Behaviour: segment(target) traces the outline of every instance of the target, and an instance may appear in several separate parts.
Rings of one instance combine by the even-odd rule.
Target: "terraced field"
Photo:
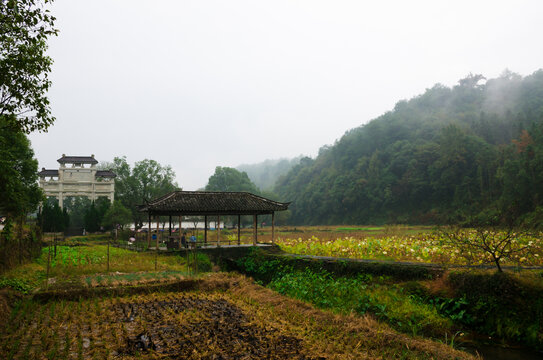
[[[157,288],[150,294],[141,289],[131,295],[94,297],[91,292],[77,301],[67,300],[75,296],[68,291],[58,292],[49,301],[45,297],[24,300],[17,305],[0,340],[0,359],[241,359],[375,359],[379,358],[426,359],[471,359],[471,355],[453,349],[446,345],[401,334],[367,316],[339,315],[318,310],[304,303],[282,296],[239,275],[216,273],[191,282],[193,288],[183,291],[161,291]]]

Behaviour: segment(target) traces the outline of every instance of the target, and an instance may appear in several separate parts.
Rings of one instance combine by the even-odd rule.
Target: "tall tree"
[[[208,183],[205,188],[206,191],[213,191],[236,192],[240,191],[247,192],[259,195],[260,192],[254,183],[249,178],[246,172],[242,172],[236,169],[228,167],[218,167],[215,168],[215,173],[209,178]],[[233,216],[226,216],[221,219],[226,223],[237,223],[237,217]],[[241,224],[248,224],[252,221],[250,217],[244,216],[241,219]]]
[[[113,162],[102,165],[111,169],[118,175],[115,181],[116,192],[115,197],[131,212],[133,221],[137,227],[141,227],[145,219],[143,214],[138,211],[137,206],[142,204],[147,201],[179,189],[178,185],[175,181],[175,173],[169,165],[164,166],[153,160],[146,159],[135,163],[132,170],[125,157],[115,157]]]
[[[38,220],[41,224],[44,232],[58,232],[63,231],[68,225],[65,220],[66,213],[59,207],[58,202],[50,202],[46,201],[43,206],[41,212],[38,216]]]
[[[112,205],[105,213],[102,222],[102,226],[109,228],[113,228],[118,225],[122,228],[127,224],[131,222],[132,218],[132,213],[125,207],[123,205],[119,200],[115,200]]]
[[[102,223],[102,221],[106,213],[111,206],[109,200],[105,197],[101,197],[94,201],[93,201],[91,205],[85,209],[84,218],[84,223],[85,229],[89,232],[95,232],[100,230]]]
[[[48,37],[57,34],[54,24],[55,19],[44,6],[51,1],[27,0],[0,0],[0,116],[3,120],[0,124],[2,131],[8,127],[28,133],[35,131],[45,131],[55,120],[51,113],[49,102],[46,93],[51,84],[48,75],[51,69],[52,59],[46,55]]]
[[[37,206],[43,198],[43,194],[37,183],[37,171],[38,163],[30,146],[30,142],[24,134],[15,129],[7,127],[0,131],[0,210],[12,216],[21,216],[36,209]]]
[[[227,167],[218,167],[215,168],[215,173],[209,178],[208,183],[205,188],[206,191],[242,191],[259,194],[259,191],[254,183],[249,178],[246,172],[241,172],[233,168]]]

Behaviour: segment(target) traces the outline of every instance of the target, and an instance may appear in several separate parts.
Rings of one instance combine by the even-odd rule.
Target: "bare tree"
[[[484,227],[480,226],[473,229],[462,229],[458,228],[442,229],[440,230],[444,243],[460,251],[461,255],[468,259],[475,257],[487,255],[496,265],[498,272],[503,272],[500,262],[504,259],[512,260],[516,256],[525,256],[529,254],[530,250],[533,246],[533,242],[525,239],[532,236],[525,231],[520,231],[511,227],[504,229],[488,226]]]

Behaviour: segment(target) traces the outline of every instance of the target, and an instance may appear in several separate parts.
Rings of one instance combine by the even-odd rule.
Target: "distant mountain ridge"
[[[274,189],[283,201],[291,201],[292,222],[296,224],[389,223],[454,223],[472,216],[485,216],[495,219],[503,214],[515,218],[528,217],[543,210],[543,69],[524,77],[506,70],[499,78],[486,80],[480,75],[472,75],[460,80],[457,86],[449,87],[438,84],[410,100],[399,101],[394,109],[366,124],[348,131],[334,145],[321,147],[317,158],[303,158],[285,175],[278,180]]]

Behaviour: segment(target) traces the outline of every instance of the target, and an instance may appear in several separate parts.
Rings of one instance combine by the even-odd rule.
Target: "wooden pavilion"
[[[219,246],[220,232],[220,216],[238,216],[237,237],[238,246],[240,242],[240,224],[242,215],[253,215],[253,245],[257,244],[258,215],[272,215],[272,244],[275,239],[275,212],[287,210],[290,203],[282,203],[246,192],[216,192],[194,191],[175,191],[139,206],[139,211],[148,213],[148,243],[150,243],[152,217],[169,216],[169,232],[171,237],[172,216],[178,216],[180,225],[184,216],[204,216],[204,243],[207,244],[208,217],[217,217],[217,246]],[[182,242],[179,238],[179,248]]]

